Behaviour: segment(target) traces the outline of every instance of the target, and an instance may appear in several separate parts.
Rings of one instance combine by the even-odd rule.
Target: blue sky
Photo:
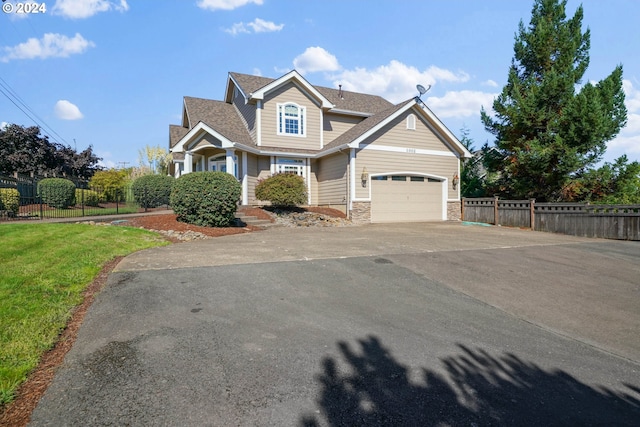
[[[369,0],[52,0],[39,3],[45,5],[46,13],[17,14],[19,2],[8,0],[2,6],[13,11],[0,14],[0,123],[37,124],[53,139],[81,150],[92,144],[106,167],[137,166],[139,150],[147,145],[168,147],[168,124],[180,124],[183,95],[222,100],[228,71],[277,77],[296,67],[312,84],[378,94],[396,103],[417,95],[416,84],[433,87],[422,99],[456,136],[465,125],[477,147],[492,139],[479,121],[480,106],[488,109],[506,81],[519,21],[529,22],[533,0],[417,0],[413,1]],[[640,2],[633,0],[568,0],[567,15],[571,17],[580,3],[584,7],[583,29],[591,28],[590,66],[584,80],[597,81],[606,77],[619,63],[624,65],[624,82],[629,125],[610,144],[604,160],[610,161],[625,153],[633,160],[640,160]]]

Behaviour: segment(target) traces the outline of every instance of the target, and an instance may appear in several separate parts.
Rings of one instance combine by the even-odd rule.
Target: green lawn
[[[0,408],[13,399],[16,389],[26,378],[29,372],[37,366],[40,356],[53,346],[70,317],[72,309],[82,301],[82,292],[92,281],[105,263],[117,256],[123,256],[142,249],[168,244],[155,233],[135,228],[115,226],[96,226],[81,224],[0,224]]]

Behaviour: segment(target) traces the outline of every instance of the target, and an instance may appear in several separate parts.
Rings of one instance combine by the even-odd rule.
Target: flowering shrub
[[[304,178],[295,174],[283,173],[279,173],[258,182],[255,188],[255,194],[257,199],[264,201],[269,201],[274,206],[295,206],[307,203],[307,193]]]

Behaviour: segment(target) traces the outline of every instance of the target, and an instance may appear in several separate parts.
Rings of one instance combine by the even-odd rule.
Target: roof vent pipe
[[[344,99],[343,95],[342,86],[343,85],[339,84],[339,97],[340,99]]]

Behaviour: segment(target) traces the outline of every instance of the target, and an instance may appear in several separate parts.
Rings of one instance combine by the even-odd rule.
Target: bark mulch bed
[[[119,257],[106,264],[98,275],[85,291],[82,304],[75,308],[71,318],[54,347],[43,355],[37,368],[29,374],[28,379],[21,385],[16,394],[16,399],[4,408],[0,408],[0,426],[22,427],[28,424],[31,414],[40,399],[53,379],[55,372],[74,343],[85,315],[96,295],[106,283],[109,274],[123,257]],[[216,237],[260,230],[261,228],[252,226],[223,228],[201,227],[179,222],[173,214],[143,216],[129,219],[120,225],[139,227],[152,230],[196,231],[211,237]],[[297,212],[308,211],[341,218],[346,217],[343,213],[335,209],[310,207],[296,209]],[[267,219],[273,221],[273,217],[261,208],[241,208],[246,215],[255,216],[259,219]],[[175,243],[175,239],[168,239]]]

